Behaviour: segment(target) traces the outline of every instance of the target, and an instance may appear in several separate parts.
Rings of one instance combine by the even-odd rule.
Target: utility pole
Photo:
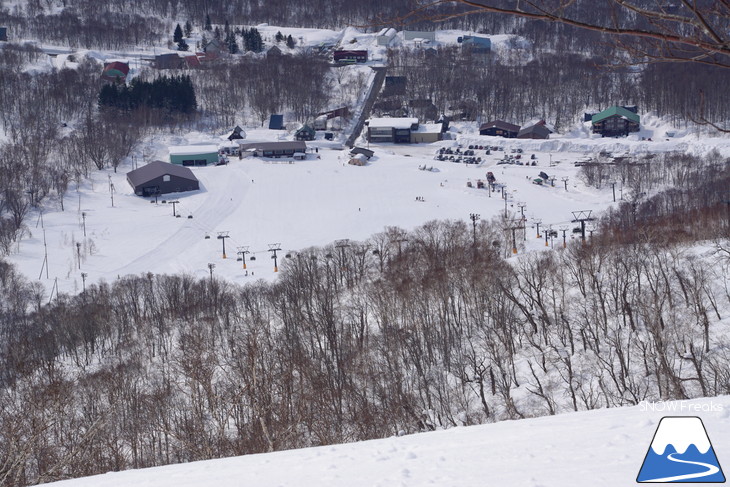
[[[341,260],[340,265],[340,281],[342,285],[343,279],[343,274],[346,269],[346,263],[345,248],[349,247],[349,239],[342,239],[335,242],[335,247],[340,250],[340,256]]]
[[[238,247],[237,248],[237,255],[240,255],[243,262],[243,269],[247,269],[246,262],[246,254],[250,253],[248,249],[250,247],[246,246],[240,246]]]
[[[473,230],[473,245],[476,249],[477,241],[477,236],[476,232],[477,222],[480,218],[480,215],[475,213],[470,213],[470,218],[472,222]]]
[[[524,210],[526,207],[526,203],[524,202],[518,202],[517,205],[520,208],[521,218],[524,224],[525,219],[524,214]],[[523,240],[526,240],[526,232],[523,232]]]
[[[81,243],[77,242],[76,245],[77,249],[77,253],[78,265],[79,271],[81,268],[81,260],[80,253]]]
[[[228,230],[224,232],[218,232],[218,234],[217,238],[222,240],[222,258],[226,260],[225,240],[226,238],[230,238]]]
[[[563,235],[563,248],[567,248],[566,235],[568,229],[569,228],[565,226],[561,226],[560,229]]]
[[[567,177],[562,177],[561,179],[564,183],[565,191],[569,190],[568,189],[567,185],[569,178],[569,177],[565,176]]]
[[[615,182],[611,182],[608,184],[611,184],[612,188],[613,198],[613,202],[616,202],[616,196],[615,187],[617,183]]]
[[[409,240],[402,235],[399,235],[398,237],[392,240],[391,239],[391,243],[396,243],[398,247],[398,257],[400,261],[402,249],[402,244],[408,241]]]
[[[335,247],[339,249],[341,258],[342,266],[344,269],[345,257],[345,248],[349,247],[350,246],[349,241],[349,239],[343,239],[339,240],[336,240],[335,245]]]
[[[574,219],[571,221],[576,222],[580,222],[581,226],[581,238],[584,244],[585,242],[585,232],[586,228],[585,221],[591,221],[596,220],[591,217],[592,210],[582,210],[580,211],[574,211],[572,212]]]
[[[280,244],[281,243],[274,243],[272,244],[268,244],[269,248],[268,252],[272,252],[272,256],[271,257],[274,261],[274,272],[278,272],[277,257],[277,251],[281,251]]]
[[[82,221],[84,237],[85,237],[87,236],[86,232],[86,228],[85,223],[86,213],[84,212],[82,212]]]
[[[82,279],[82,285],[83,293],[85,293],[85,284],[86,278],[88,275],[87,273],[83,273],[82,271],[81,275]]]
[[[211,283],[213,282],[213,269],[215,268],[215,264],[213,263],[208,263],[207,265],[209,270]]]
[[[173,216],[176,216],[176,206],[174,205],[181,203],[177,200],[173,201],[168,201],[168,203],[172,204],[173,210]]]
[[[534,221],[536,226],[537,232],[536,238],[541,238],[540,229],[540,225],[542,220],[537,218],[532,220]]]
[[[508,228],[512,233],[512,251],[513,255],[518,253],[517,249],[516,240],[516,231],[525,228],[523,223],[524,223],[522,219],[511,219]]]

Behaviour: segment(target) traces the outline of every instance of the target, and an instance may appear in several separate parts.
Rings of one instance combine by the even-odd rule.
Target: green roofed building
[[[214,145],[193,145],[189,146],[183,146],[169,147],[170,159],[170,163],[185,166],[206,166],[210,164],[216,164],[219,160],[218,147]]]
[[[612,136],[625,136],[632,132],[637,132],[640,128],[640,118],[638,114],[621,106],[614,106],[592,116],[592,132],[601,134],[603,137]]]

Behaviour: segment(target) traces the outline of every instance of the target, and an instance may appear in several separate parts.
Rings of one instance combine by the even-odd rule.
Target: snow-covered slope
[[[609,409],[470,427],[357,443],[272,453],[109,474],[53,484],[58,487],[191,487],[288,486],[305,487],[414,486],[587,487],[633,485],[662,415],[695,415],[699,411],[721,465],[730,463],[730,396],[703,400],[655,404],[664,412],[654,411],[645,404],[630,408]]]

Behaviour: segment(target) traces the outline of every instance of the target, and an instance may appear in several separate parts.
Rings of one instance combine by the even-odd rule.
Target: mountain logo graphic
[[[724,483],[726,480],[704,426],[700,417],[663,417],[659,423],[636,480],[640,483],[668,483],[673,482]]]

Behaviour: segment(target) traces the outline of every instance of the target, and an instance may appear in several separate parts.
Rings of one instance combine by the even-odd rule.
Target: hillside
[[[294,486],[298,487],[381,486],[445,486],[476,487],[498,485],[504,487],[611,487],[619,485],[633,485],[661,417],[667,415],[700,415],[722,466],[730,464],[730,398],[725,396],[711,399],[656,404],[657,411],[651,411],[648,403],[634,407],[609,409],[469,427],[356,443],[248,456],[109,474],[50,484],[59,487],[119,487],[148,486],[202,487],[212,485],[223,487],[254,485],[258,487]]]

